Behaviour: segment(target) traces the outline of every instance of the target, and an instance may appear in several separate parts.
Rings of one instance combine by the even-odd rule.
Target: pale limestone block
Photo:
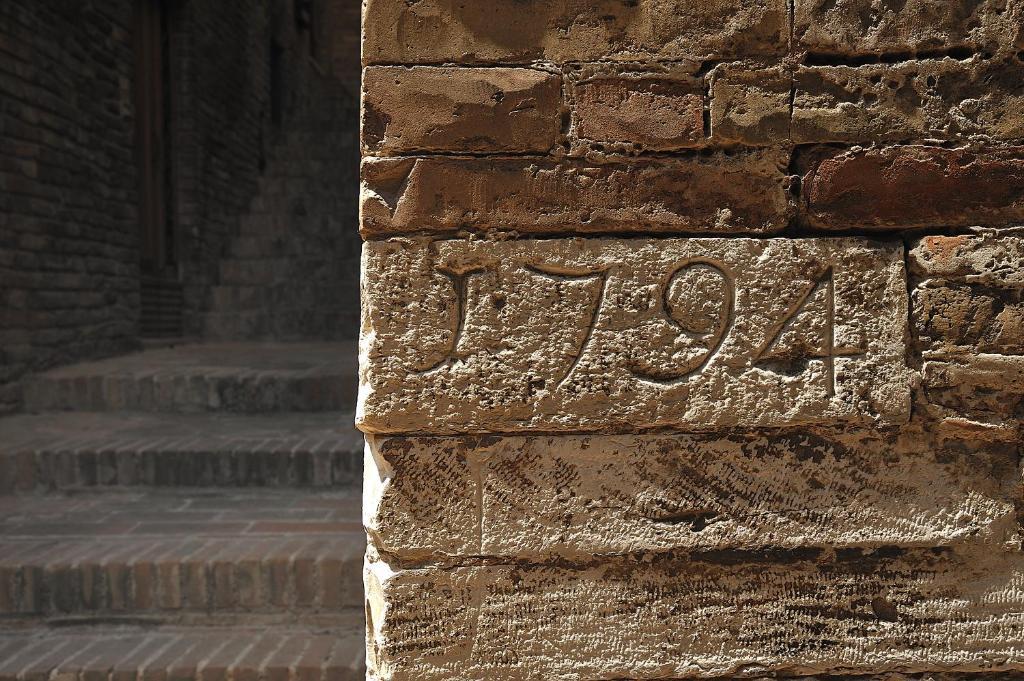
[[[1024,669],[1024,556],[981,547],[964,554],[937,549],[821,552],[717,553],[702,557],[666,557],[645,561],[622,558],[593,561],[579,565],[509,564],[394,570],[385,562],[368,562],[366,570],[370,674],[381,681],[504,680],[549,680],[711,678],[777,672],[789,674],[982,670],[1001,672]]]
[[[365,244],[363,262],[363,317],[358,425],[366,432],[436,434],[538,430],[604,431],[666,427],[690,430],[855,423],[880,425],[905,423],[909,416],[910,373],[905,364],[907,297],[901,244],[855,239],[752,240],[748,239],[561,239],[508,242],[393,240]]]
[[[419,561],[450,562],[452,558],[474,555],[531,561],[588,560],[590,556],[687,550],[761,550],[771,548],[846,548],[947,546],[967,541],[984,541],[997,545],[1013,540],[1018,529],[1015,504],[1022,491],[1017,448],[1006,445],[973,446],[965,443],[942,443],[915,428],[897,437],[869,434],[824,436],[806,432],[765,435],[629,435],[432,438],[422,437],[369,438],[366,462],[365,521],[376,549],[406,563]]]

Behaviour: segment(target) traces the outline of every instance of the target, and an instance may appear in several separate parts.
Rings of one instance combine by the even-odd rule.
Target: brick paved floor
[[[306,490],[195,490],[177,489],[128,491],[107,489],[100,493],[0,496],[0,615],[43,616],[106,613],[159,614],[165,617],[187,612],[248,613],[282,609],[297,613],[318,613],[362,605],[361,563],[365,540],[360,518],[358,494],[351,491],[313,492]]]
[[[43,629],[0,632],[0,681],[43,681],[49,679],[64,681],[138,681],[164,679],[199,679],[209,681],[363,681],[363,635],[360,621],[354,620],[348,625],[328,630],[294,626],[219,628],[189,627],[107,627],[69,628],[61,630]]]
[[[288,413],[257,415],[243,415],[216,413],[183,414],[59,412],[35,415],[18,415],[0,419],[0,491],[79,487],[97,485],[146,485],[223,486],[249,485],[272,486],[305,485],[321,487],[360,484],[363,437],[353,426],[353,413]]]

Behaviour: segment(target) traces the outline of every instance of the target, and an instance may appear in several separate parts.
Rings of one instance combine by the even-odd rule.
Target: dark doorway
[[[136,117],[136,149],[139,172],[140,211],[141,333],[142,337],[175,337],[181,335],[183,298],[177,265],[177,244],[176,231],[169,206],[171,194],[170,156],[168,150],[170,111],[170,76],[168,10],[166,3],[159,0],[135,0],[135,54],[136,58],[135,89]]]

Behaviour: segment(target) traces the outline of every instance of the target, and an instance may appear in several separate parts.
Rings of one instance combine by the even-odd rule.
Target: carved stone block
[[[691,430],[846,423],[900,424],[909,418],[909,374],[904,360],[907,328],[907,297],[901,245],[857,239],[725,240],[564,239],[498,242],[399,240],[366,243],[363,256],[364,300],[359,424],[366,432],[434,434],[536,430],[607,431],[667,427]]]

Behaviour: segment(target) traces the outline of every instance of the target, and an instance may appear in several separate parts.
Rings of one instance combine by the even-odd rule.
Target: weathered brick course
[[[369,0],[363,10],[363,64],[482,63],[522,63],[543,59],[560,62],[612,59],[699,59],[785,53],[788,40],[787,4],[779,0],[713,0],[698,5],[674,0],[639,0],[635,2],[556,0],[522,3],[515,0],[496,0],[485,5],[447,0],[423,0],[412,4],[388,0]]]
[[[981,353],[1024,355],[1024,274],[1018,266],[1024,256],[1024,240],[1018,235],[989,236],[928,237],[919,241],[909,252],[910,271],[918,280],[913,292],[913,327],[919,350],[937,356],[966,355]]]
[[[900,63],[857,66],[821,66],[801,67],[796,71],[792,124],[793,141],[797,143],[819,142],[902,141],[924,139],[957,139],[980,135],[996,140],[1024,140],[1024,63],[1010,58],[995,62],[975,58],[964,61],[952,59],[909,61]]]
[[[1020,41],[1024,7],[1019,0],[976,0],[966,4],[928,0],[913,0],[900,4],[875,4],[868,0],[846,0],[834,3],[821,0],[796,0],[794,7],[794,38],[796,48],[833,54],[871,55],[877,53],[908,53],[949,50],[1007,51]]]
[[[370,67],[364,72],[362,132],[364,151],[377,155],[423,151],[462,152],[548,152],[556,143],[561,131],[561,77],[542,70],[498,68],[480,69],[440,67]]]
[[[712,141],[716,144],[742,144],[756,146],[785,145],[790,137],[790,111],[791,77],[787,71],[779,67],[760,67],[748,64],[727,64],[716,68],[710,77],[710,112]]]
[[[361,208],[361,233],[368,238],[415,232],[504,231],[524,233],[672,232],[734,234],[779,232],[786,224],[790,210],[784,155],[767,151],[744,154],[591,164],[584,161],[511,158],[488,159],[432,157],[364,160]]]
[[[575,123],[573,131],[576,143],[601,150],[638,150],[663,151],[704,146],[705,141],[702,82],[683,68],[681,73],[618,72],[605,69],[590,73],[585,71],[572,85],[572,100]]]
[[[902,229],[918,227],[1007,226],[1024,221],[1024,147],[973,149],[910,145],[846,151],[825,151],[820,159],[815,160],[804,178],[804,191],[810,225],[824,229],[877,228]]]

